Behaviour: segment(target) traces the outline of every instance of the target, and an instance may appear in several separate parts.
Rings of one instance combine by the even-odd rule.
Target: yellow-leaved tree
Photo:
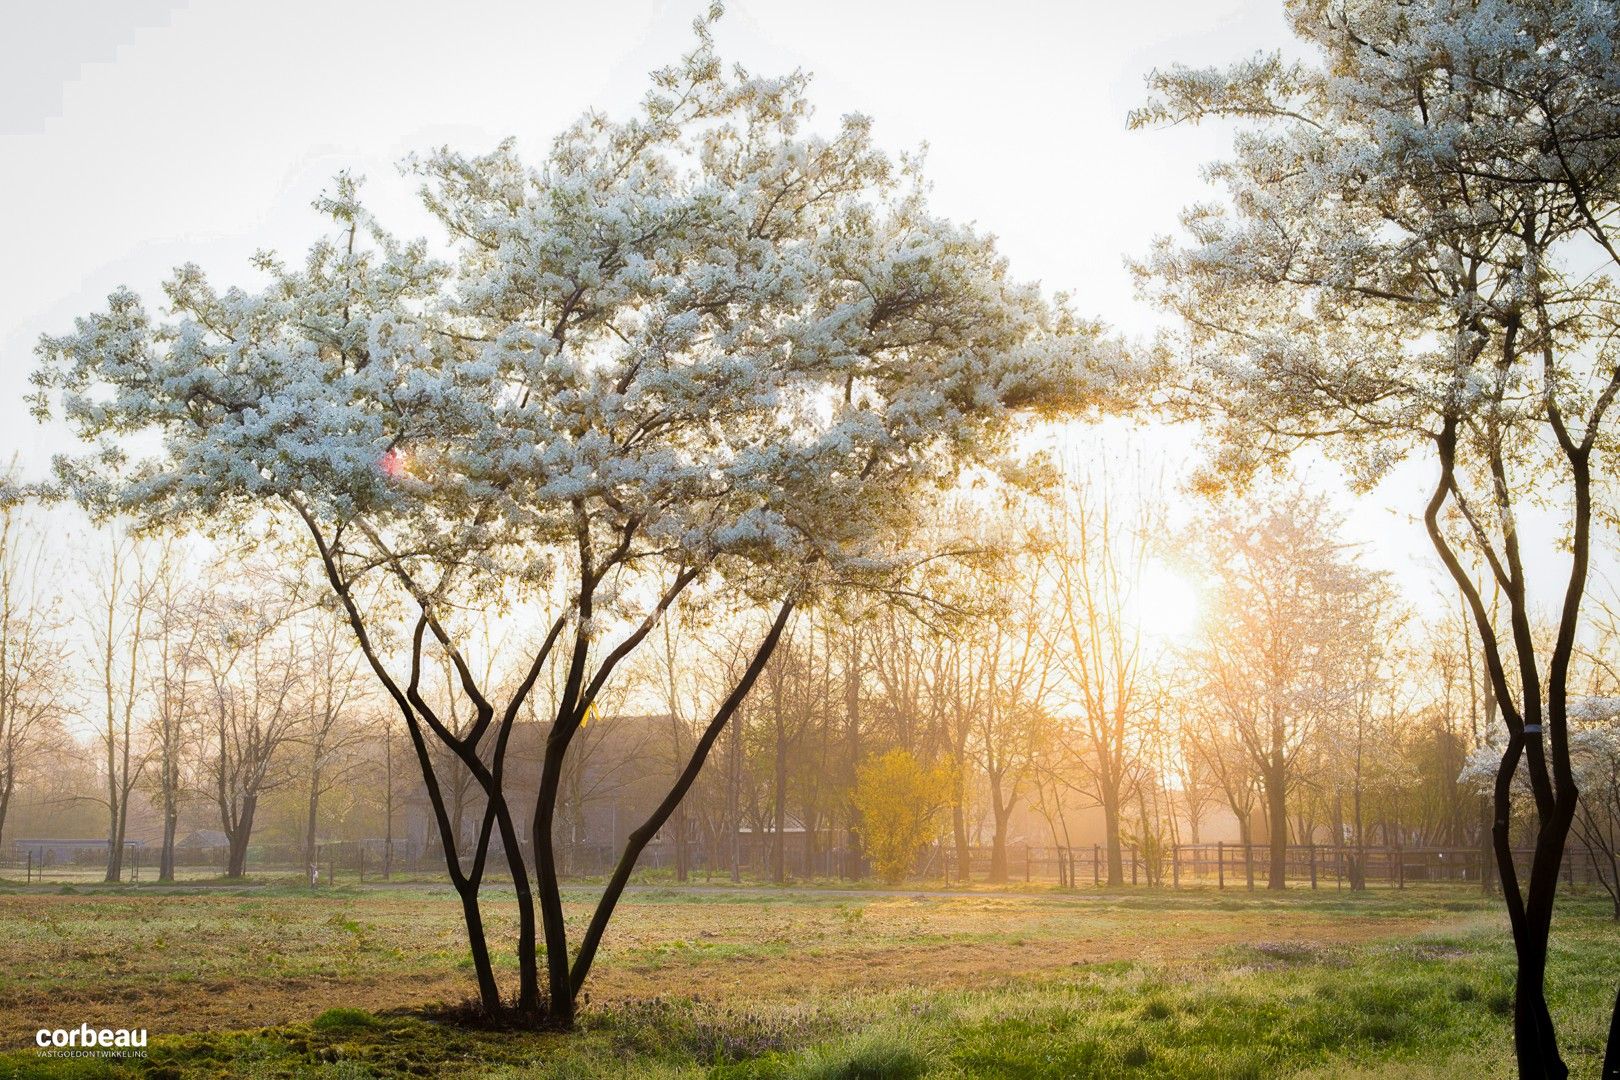
[[[897,884],[905,878],[920,848],[935,835],[938,815],[953,804],[955,787],[953,773],[948,762],[925,766],[906,750],[896,749],[866,760],[858,769],[854,803],[861,816],[861,832],[875,873],[886,884]]]

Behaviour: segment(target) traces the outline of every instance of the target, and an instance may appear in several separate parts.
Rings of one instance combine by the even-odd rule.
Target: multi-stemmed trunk
[[[1503,502],[1501,552],[1487,545],[1484,552],[1509,604],[1511,655],[1520,694],[1511,693],[1508,662],[1499,643],[1494,623],[1474,582],[1440,527],[1439,512],[1456,490],[1457,420],[1448,416],[1436,440],[1441,475],[1425,511],[1425,524],[1432,542],[1464,598],[1474,620],[1494,698],[1509,733],[1492,789],[1492,843],[1517,959],[1514,1023],[1516,1061],[1521,1080],[1564,1080],[1569,1072],[1561,1057],[1544,987],[1551,925],[1563,854],[1579,801],[1568,748],[1568,677],[1588,571],[1592,509],[1590,457],[1597,431],[1596,414],[1585,437],[1577,443],[1563,424],[1549,391],[1550,421],[1571,473],[1574,499],[1570,570],[1554,643],[1543,681],[1530,620],[1526,582],[1509,506]],[[1537,820],[1536,839],[1527,887],[1522,890],[1510,843],[1514,780],[1522,761],[1527,765]],[[1498,476],[1503,469],[1498,455],[1490,463]],[[1608,393],[1620,385],[1619,371]]]
[[[587,576],[573,608],[575,636],[559,707],[545,742],[530,831],[534,876],[531,881],[504,789],[508,742],[517,714],[540,676],[569,616],[559,616],[499,719],[434,613],[434,597],[419,590],[408,573],[396,566],[395,571],[421,607],[412,642],[411,679],[403,687],[382,662],[334,549],[308,507],[294,499],[291,504],[304,520],[367,663],[403,715],[437,828],[451,881],[460,898],[479,995],[478,1009],[487,1019],[568,1028],[574,1023],[576,1000],[617,903],[643,850],[676,810],[704,764],[714,744],[745,699],[777,647],[796,603],[784,599],[770,628],[730,694],[721,702],[667,795],[643,823],[632,830],[571,963],[553,835],[566,751],[613,668],[648,634],[699,570],[685,567],[638,629],[615,648],[587,681],[594,586],[606,570],[591,570],[588,545],[581,541]],[[478,898],[491,844],[498,834],[512,877],[518,913],[519,990],[510,1005],[500,997]],[[477,720],[465,735],[449,730],[419,692],[424,634],[429,628],[456,668],[461,689],[477,708]],[[426,730],[458,759],[486,798],[471,867],[463,867],[459,829],[450,814]],[[492,726],[497,735],[486,759],[480,753],[481,738]],[[538,965],[542,940],[546,974],[543,993]]]
[[[1551,814],[1543,818],[1538,833],[1527,890],[1521,903],[1511,845],[1508,797],[1499,798],[1492,834],[1499,872],[1508,906],[1517,963],[1515,986],[1514,1033],[1520,1076],[1561,1080],[1569,1075],[1557,1047],[1556,1033],[1546,1000],[1545,983],[1552,914],[1565,843],[1574,812],[1574,792],[1567,801],[1556,800]],[[1511,790],[1509,784],[1501,782],[1503,772],[1510,783],[1512,770],[1504,765],[1497,788]]]
[[[256,811],[257,793],[250,793],[243,798],[241,808],[233,820],[228,813],[221,815],[227,839],[228,858],[226,876],[232,879],[240,879],[246,874],[247,851]]]

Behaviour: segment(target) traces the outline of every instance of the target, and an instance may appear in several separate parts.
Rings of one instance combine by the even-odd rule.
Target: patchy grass
[[[24,891],[0,894],[0,1050],[0,1076],[101,1077],[374,1077],[433,1075],[510,1077],[710,1076],[732,1080],[947,1077],[1486,1077],[1507,1074],[1512,963],[1503,920],[1495,907],[1457,889],[1263,894],[1198,892],[974,894],[641,890],[628,896],[603,951],[576,1034],[485,1032],[434,1021],[434,1006],[464,1000],[472,982],[453,894],[419,887],[337,891],[299,889]],[[1620,967],[1620,932],[1596,900],[1562,903],[1549,984],[1564,1046],[1578,1075],[1595,1076]],[[36,1028],[79,1025],[150,1028],[153,1044],[145,1061],[44,1059],[27,1050]],[[569,917],[583,919],[588,890],[570,891]],[[515,927],[493,918],[493,934],[515,936]]]

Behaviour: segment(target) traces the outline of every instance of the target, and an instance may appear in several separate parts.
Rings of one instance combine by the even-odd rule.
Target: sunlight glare
[[[1139,626],[1144,636],[1165,640],[1183,639],[1194,630],[1198,621],[1198,593],[1186,578],[1162,563],[1153,560],[1143,568],[1132,605]]]

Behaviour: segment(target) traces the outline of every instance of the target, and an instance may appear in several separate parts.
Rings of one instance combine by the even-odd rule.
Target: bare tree
[[[297,737],[301,718],[299,709],[300,655],[288,632],[287,597],[263,586],[240,591],[214,587],[203,600],[197,617],[207,620],[208,631],[199,643],[198,657],[206,682],[208,726],[212,746],[203,766],[228,844],[227,877],[240,878],[246,874],[247,850],[261,796],[290,779],[283,748]]]
[[[1254,889],[1253,859],[1253,817],[1260,798],[1260,781],[1253,759],[1242,742],[1231,713],[1213,702],[1199,698],[1202,704],[1193,714],[1193,722],[1182,730],[1215,779],[1229,809],[1238,823],[1240,843],[1244,852],[1245,875],[1248,888]]]
[[[1109,886],[1121,886],[1124,881],[1121,820],[1126,801],[1144,772],[1144,718],[1157,699],[1152,684],[1154,652],[1131,608],[1139,601],[1141,578],[1163,529],[1163,509],[1147,484],[1139,483],[1133,505],[1122,515],[1106,482],[1066,482],[1053,499],[1051,547],[1041,557],[1041,569],[1051,581],[1053,616],[1049,621],[1048,643],[1065,678],[1060,693],[1073,715],[1067,726],[1076,765],[1072,783],[1102,809]]]
[[[145,679],[150,618],[154,616],[160,576],[156,569],[165,558],[164,552],[120,534],[112,535],[103,559],[93,573],[94,597],[83,615],[101,703],[101,715],[94,731],[102,759],[104,788],[101,799],[108,813],[108,848],[105,881],[114,882],[122,879],[129,800],[141,777],[144,761],[133,745],[139,702],[148,685]]]
[[[199,750],[201,694],[197,679],[198,641],[205,628],[193,587],[183,579],[184,569],[177,546],[165,545],[157,565],[153,610],[151,692],[152,705],[144,727],[144,751],[150,782],[155,787],[161,818],[159,881],[174,881],[176,836],[188,767]]]
[[[1211,613],[1195,656],[1204,680],[1203,693],[1221,715],[1223,752],[1210,760],[1220,763],[1233,743],[1246,754],[1264,795],[1270,854],[1269,889],[1285,889],[1289,795],[1301,781],[1301,768],[1322,725],[1344,710],[1357,684],[1353,664],[1355,642],[1370,631],[1368,599],[1378,577],[1359,566],[1332,534],[1336,524],[1324,501],[1296,488],[1273,501],[1250,500],[1217,513],[1201,524],[1198,545],[1215,586]]]
[[[366,764],[357,750],[370,733],[355,713],[364,708],[368,684],[362,681],[359,657],[348,638],[347,628],[331,617],[318,619],[307,631],[308,646],[300,657],[304,669],[300,683],[305,715],[295,739],[301,748],[307,773],[303,851],[305,871],[312,883],[318,874],[317,835],[321,798],[335,787],[354,777]]]
[[[1220,783],[1207,757],[1200,751],[1190,709],[1183,708],[1181,716],[1174,729],[1176,744],[1173,754],[1173,767],[1179,790],[1182,809],[1188,828],[1188,838],[1193,845],[1200,844],[1203,823],[1220,797]]]
[[[68,652],[59,635],[62,625],[57,599],[42,590],[46,579],[45,549],[38,536],[19,518],[15,505],[0,500],[0,838],[19,783],[64,737],[61,725],[71,684]]]
[[[983,686],[977,697],[979,707],[968,714],[974,753],[986,779],[993,832],[988,880],[999,884],[1008,880],[1009,822],[1031,778],[1036,762],[1048,747],[1053,724],[1047,704],[1053,673],[1050,653],[1041,646],[1035,595],[1041,585],[1034,575],[1002,597],[1012,602],[987,618],[983,634],[965,634],[963,671],[972,684]]]

